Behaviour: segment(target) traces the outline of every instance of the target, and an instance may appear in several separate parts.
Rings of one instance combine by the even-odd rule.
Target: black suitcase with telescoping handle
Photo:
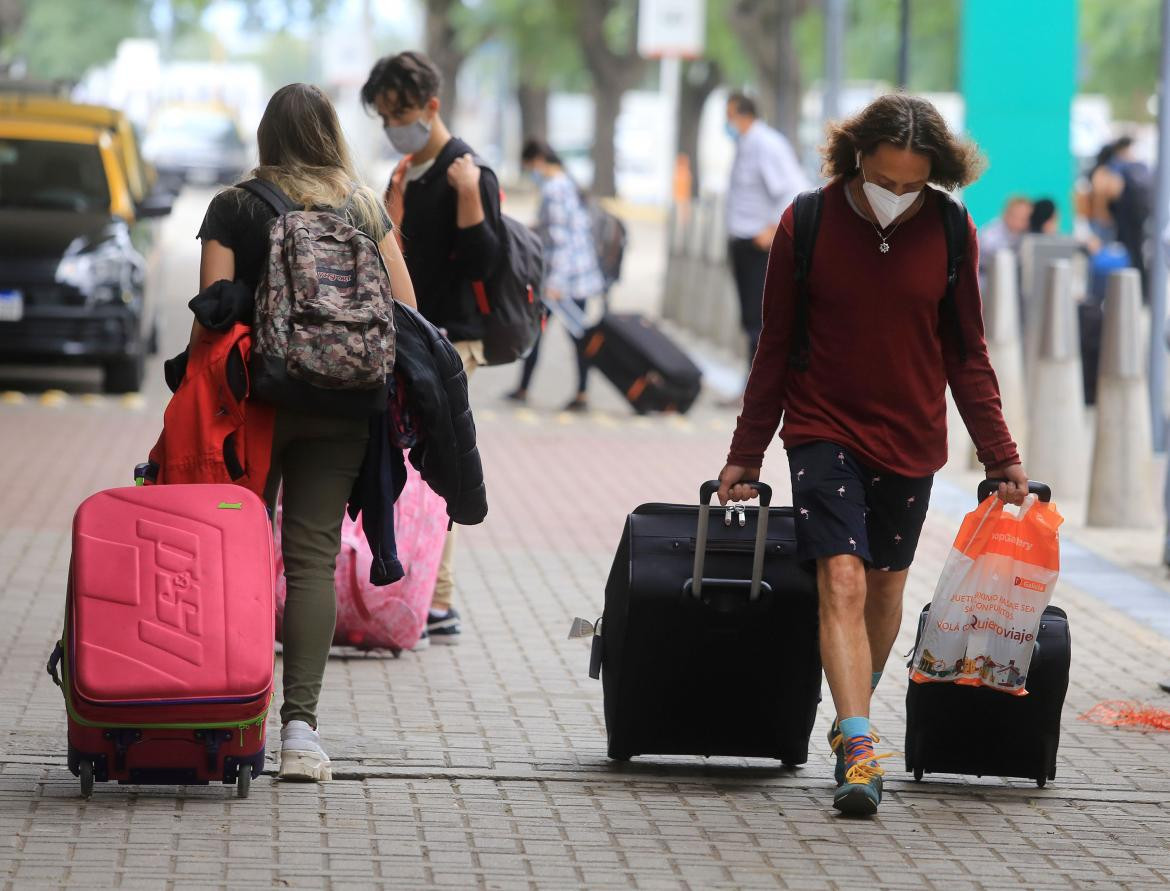
[[[1027,696],[1015,696],[986,687],[960,685],[953,683],[909,683],[907,694],[906,768],[919,781],[925,772],[1028,778],[1042,787],[1055,776],[1061,714],[1070,676],[1071,642],[1067,615],[1058,607],[1048,606],[1043,612],[1025,685]],[[1031,481],[1028,488],[1043,502],[1052,498],[1048,485]],[[979,487],[980,502],[994,491],[999,480],[984,480]],[[920,616],[916,644],[923,632],[930,605],[925,606]]]
[[[771,488],[756,483],[762,506],[711,510],[710,501],[719,484],[712,481],[702,485],[699,505],[645,504],[629,515],[606,588],[604,613],[594,645],[592,677],[602,677],[609,757],[621,761],[638,754],[676,754],[768,757],[793,765],[805,763],[821,687],[816,582],[811,570],[797,561],[793,509],[771,507]]]

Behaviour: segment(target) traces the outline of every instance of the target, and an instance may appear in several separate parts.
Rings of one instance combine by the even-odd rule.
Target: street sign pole
[[[1165,412],[1167,262],[1168,258],[1164,237],[1170,217],[1170,0],[1161,0],[1161,27],[1162,33],[1158,95],[1158,123],[1159,133],[1156,188],[1154,207],[1154,249],[1150,272],[1151,334],[1149,376],[1150,407],[1155,450],[1167,451],[1167,420]],[[1170,566],[1170,470],[1168,470],[1164,490],[1164,511],[1167,524],[1164,542],[1163,561]]]
[[[825,0],[825,38],[824,42],[825,64],[823,103],[823,117],[826,122],[838,119],[841,112],[841,91],[843,80],[843,54],[845,23],[845,0]]]

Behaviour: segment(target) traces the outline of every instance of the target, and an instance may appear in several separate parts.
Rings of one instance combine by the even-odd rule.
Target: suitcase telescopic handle
[[[977,498],[981,502],[997,491],[1000,483],[1005,483],[1010,481],[1000,478],[990,478],[980,481],[977,492]],[[1030,494],[1035,494],[1040,502],[1050,502],[1052,495],[1050,485],[1039,481],[1029,480],[1028,487]]]
[[[725,580],[704,579],[705,562],[711,504],[711,498],[719,490],[719,481],[707,481],[701,487],[693,575],[686,586],[692,596],[699,599],[704,583],[717,583],[722,587],[729,583]],[[745,482],[755,490],[760,500],[752,565],[752,574],[749,589],[749,598],[753,601],[758,600],[763,584],[763,571],[770,503],[772,499],[772,488],[766,484],[757,481]],[[736,585],[743,584],[741,579]]]

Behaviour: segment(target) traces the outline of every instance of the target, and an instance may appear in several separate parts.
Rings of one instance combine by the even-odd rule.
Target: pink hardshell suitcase
[[[401,580],[389,586],[374,586],[369,579],[372,556],[362,528],[361,515],[352,521],[347,514],[343,520],[341,545],[335,568],[335,587],[337,594],[337,617],[333,643],[338,646],[399,651],[414,647],[424,629],[446,537],[448,520],[444,500],[429,488],[415,469],[406,462],[407,481],[394,507],[394,527],[398,557],[407,575]],[[286,584],[280,547],[280,507],[277,509],[277,615],[278,637],[286,598]]]
[[[264,767],[265,721],[273,693],[274,583],[272,532],[264,502],[246,488],[225,484],[180,484],[109,489],[87,498],[76,511],[64,630],[48,669],[63,691],[67,707],[69,768],[81,781],[83,796],[91,794],[94,781],[145,784],[236,783],[239,797],[246,797],[252,779]]]

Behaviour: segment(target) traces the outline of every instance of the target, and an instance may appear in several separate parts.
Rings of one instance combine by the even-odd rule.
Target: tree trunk
[[[615,140],[616,122],[624,92],[637,83],[643,71],[643,61],[636,53],[636,17],[629,30],[624,49],[620,53],[610,47],[605,32],[605,22],[609,15],[623,0],[590,0],[576,4],[575,15],[582,53],[594,83],[595,114],[594,142],[591,153],[594,169],[592,193],[599,196],[615,195]]]
[[[549,89],[543,86],[534,86],[526,81],[519,84],[517,91],[520,113],[522,138],[526,140],[532,138],[547,140]]]
[[[7,39],[18,31],[23,20],[24,14],[24,0],[0,0],[0,47],[4,44]],[[0,73],[4,70],[6,66],[0,66]]]
[[[717,63],[708,61],[687,62],[684,70],[680,98],[677,149],[677,154],[689,158],[692,175],[692,196],[698,196],[701,192],[701,166],[699,162],[699,143],[701,114],[709,96],[722,81],[722,71]]]
[[[591,153],[594,171],[591,192],[598,196],[612,196],[616,195],[615,145],[616,121],[619,113],[624,89],[611,83],[606,85],[598,84],[594,91],[595,108],[594,113],[594,140]]]
[[[766,120],[773,123],[788,139],[799,156],[800,150],[798,139],[802,94],[799,64],[795,54],[793,36],[796,21],[808,8],[810,0],[736,0],[729,11],[730,23],[757,75],[760,106]]]
[[[451,18],[451,10],[459,4],[459,0],[427,0],[425,29],[426,53],[439,69],[442,77],[440,90],[441,114],[447,122],[453,122],[457,98],[456,82],[458,73],[466,54],[459,46],[457,33]]]

